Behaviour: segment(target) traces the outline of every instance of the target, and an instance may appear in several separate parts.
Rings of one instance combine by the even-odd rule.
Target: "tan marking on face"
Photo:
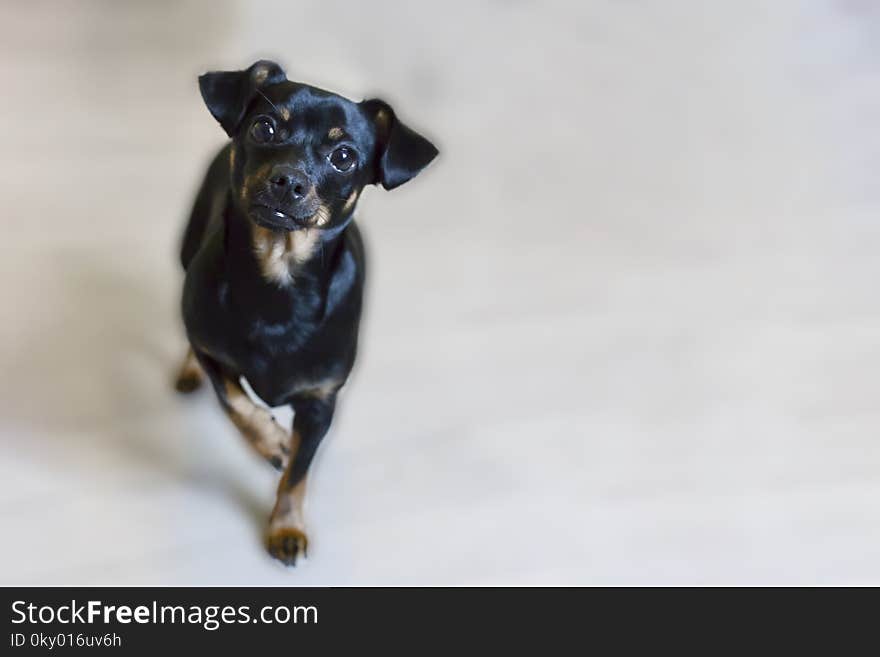
[[[245,176],[242,184],[238,190],[240,200],[244,204],[246,204],[254,189],[259,189],[270,174],[272,169],[272,163],[266,163],[257,168],[255,171]]]
[[[181,392],[189,392],[198,388],[201,384],[203,380],[203,371],[191,348],[190,347],[178,373],[175,385],[176,389]]]
[[[280,115],[283,120],[287,121],[290,119],[291,113],[290,115],[290,110],[286,107],[282,107],[280,110]]]
[[[225,395],[225,410],[233,423],[258,453],[278,467],[286,468],[293,451],[293,441],[289,433],[277,424],[269,411],[253,402],[238,382],[224,377],[223,384]]]
[[[328,135],[328,139],[336,140],[342,138],[345,132],[339,127],[334,127],[329,130]]]
[[[325,204],[320,204],[315,214],[315,226],[321,227],[325,225],[329,222],[330,218],[330,213],[329,209]]]
[[[342,212],[346,213],[350,212],[353,208],[359,196],[360,190],[356,188],[350,195],[347,199],[343,207]]]
[[[252,188],[259,188],[270,175],[272,170],[273,164],[270,162],[260,166],[244,178],[241,190],[243,198],[244,197],[251,194]]]

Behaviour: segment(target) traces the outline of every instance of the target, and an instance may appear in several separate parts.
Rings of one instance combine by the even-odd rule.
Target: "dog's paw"
[[[175,383],[175,387],[178,392],[185,393],[189,393],[197,389],[201,386],[204,377],[202,369],[190,348],[178,372]]]
[[[198,389],[202,383],[202,378],[199,373],[187,372],[182,372],[177,378],[174,385],[176,390],[181,393],[190,393]]]
[[[248,400],[246,405],[238,403],[239,398],[232,401],[239,406],[232,409],[229,415],[242,434],[260,455],[277,470],[283,471],[290,462],[291,454],[291,436],[289,432],[281,427],[270,412],[264,408],[258,407]]]
[[[294,566],[298,557],[305,557],[307,554],[307,548],[308,540],[306,534],[302,531],[298,529],[290,527],[278,528],[270,531],[267,541],[267,548],[270,555],[287,566]]]
[[[289,462],[289,450],[283,446],[278,454],[272,455],[267,457],[268,463],[276,470],[280,472],[285,471]]]

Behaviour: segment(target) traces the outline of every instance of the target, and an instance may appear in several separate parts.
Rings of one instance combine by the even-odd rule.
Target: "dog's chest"
[[[254,255],[263,277],[269,284],[286,287],[294,284],[297,267],[309,260],[319,246],[318,233],[314,231],[280,233],[256,226],[252,230],[252,243]]]
[[[223,360],[233,357],[237,360],[262,352],[274,356],[298,350],[321,328],[323,300],[319,291],[303,282],[286,286],[273,285],[257,280],[241,280],[220,274],[217,268],[192,267],[187,274],[183,302],[184,317],[190,337],[205,350]]]
[[[357,336],[361,287],[354,258],[346,251],[334,259],[332,272],[320,277],[313,271],[293,272],[293,279],[283,283],[267,281],[252,250],[246,251],[248,258],[235,260],[216,243],[201,251],[188,268],[185,285],[183,308],[188,335],[194,347],[224,364],[229,373],[244,376],[258,395],[270,404],[283,401],[298,391],[321,385],[324,381],[344,379],[352,361]]]

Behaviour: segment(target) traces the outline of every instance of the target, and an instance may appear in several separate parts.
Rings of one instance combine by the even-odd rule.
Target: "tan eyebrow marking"
[[[280,109],[280,114],[283,120],[285,120],[285,121],[290,119],[290,111],[288,108],[284,107]]]
[[[328,138],[336,140],[342,138],[345,132],[339,127],[334,127],[329,130],[328,134]]]

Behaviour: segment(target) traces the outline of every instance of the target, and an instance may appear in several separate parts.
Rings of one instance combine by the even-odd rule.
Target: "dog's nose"
[[[299,200],[307,195],[309,187],[309,183],[308,179],[304,173],[298,170],[285,166],[274,168],[270,176],[270,181],[276,192],[281,196],[288,193],[292,196],[294,200]]]

